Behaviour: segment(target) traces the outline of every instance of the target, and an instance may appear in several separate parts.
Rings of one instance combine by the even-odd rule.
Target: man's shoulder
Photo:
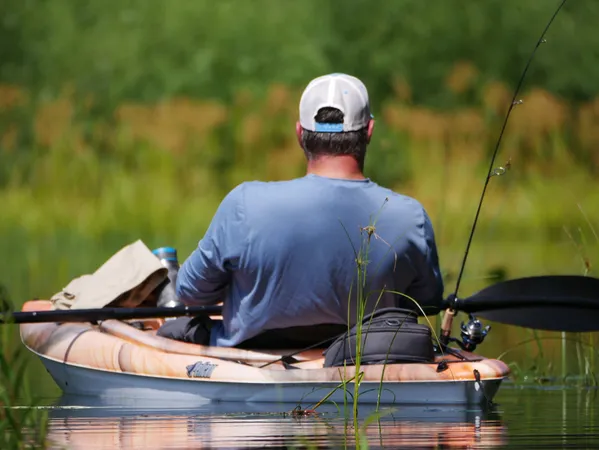
[[[230,195],[243,195],[254,194],[252,195],[268,192],[278,192],[281,190],[292,189],[302,182],[302,178],[297,178],[293,179],[280,181],[262,181],[258,180],[246,181],[241,183],[231,190]]]
[[[390,207],[407,208],[418,210],[424,210],[422,203],[416,199],[408,195],[399,193],[388,188],[382,186],[378,184],[374,183],[374,187],[379,193],[384,194]]]
[[[286,201],[292,192],[297,192],[301,190],[297,188],[298,179],[282,181],[261,181],[255,180],[242,182],[229,191],[223,199],[221,205],[227,208],[239,208],[245,211],[249,208],[255,208],[258,204],[264,207],[268,205],[275,207],[280,203]]]
[[[289,183],[294,180],[284,181],[268,181],[253,180],[249,181],[245,181],[240,183],[234,187],[228,192],[227,197],[231,197],[233,198],[245,195],[249,192],[272,189],[284,184]]]
[[[254,180],[242,182],[239,186],[245,186],[249,188],[268,188],[277,187],[296,184],[301,182],[306,179],[304,177],[300,178],[295,178],[287,180],[271,181]]]

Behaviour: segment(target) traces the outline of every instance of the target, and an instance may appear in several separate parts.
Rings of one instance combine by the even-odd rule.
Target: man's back
[[[380,296],[381,290],[398,291],[410,296],[424,306],[439,306],[443,289],[431,223],[422,206],[415,200],[388,190],[367,179],[357,180],[326,178],[311,174],[304,177],[284,182],[249,182],[239,185],[224,199],[199,247],[182,266],[179,274],[178,293],[188,304],[207,304],[223,301],[223,321],[211,331],[211,345],[234,346],[269,329],[324,324],[354,324],[357,300],[357,256],[368,261],[366,266],[368,302],[367,313],[377,304],[377,308],[395,306],[415,308],[413,302],[405,297],[388,292]],[[373,231],[369,243],[365,248],[368,231]]]

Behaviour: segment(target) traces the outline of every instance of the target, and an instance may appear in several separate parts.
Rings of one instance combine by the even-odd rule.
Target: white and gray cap
[[[300,121],[301,126],[306,130],[318,132],[345,132],[358,130],[367,126],[372,117],[370,110],[368,93],[364,84],[356,77],[340,73],[333,73],[316,78],[310,82],[303,92],[299,105]],[[344,115],[344,122],[339,124],[331,123],[317,123],[315,118],[319,110],[325,107],[338,108]]]

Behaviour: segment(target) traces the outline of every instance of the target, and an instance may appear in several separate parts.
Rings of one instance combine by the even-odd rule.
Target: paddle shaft
[[[111,319],[122,320],[207,315],[222,315],[222,305],[208,306],[147,307],[123,308],[80,309],[35,311],[5,313],[0,315],[0,323],[33,323],[56,322],[62,323],[73,322],[85,322],[107,320]],[[584,309],[595,310],[599,309],[599,301],[588,297],[566,296],[553,297],[544,295],[537,296],[527,295],[508,295],[504,296],[482,295],[478,294],[464,299],[456,299],[448,309],[452,319],[457,311],[472,313],[496,310],[531,308],[563,307],[573,309]]]
[[[123,320],[155,318],[178,317],[182,316],[219,315],[222,313],[222,306],[193,306],[159,307],[115,308],[58,310],[42,311],[16,312],[0,314],[0,323],[13,323],[17,324],[28,323],[34,323],[55,322],[59,323],[76,322],[92,322],[112,319]]]

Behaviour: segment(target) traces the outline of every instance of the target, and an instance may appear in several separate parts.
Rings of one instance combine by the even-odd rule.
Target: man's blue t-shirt
[[[212,329],[211,345],[234,346],[267,330],[297,326],[355,323],[357,295],[357,271],[356,256],[367,260],[366,273],[367,314],[375,308],[396,306],[415,309],[413,302],[405,297],[388,291],[400,292],[414,299],[422,306],[440,308],[443,288],[432,225],[422,205],[415,200],[382,187],[370,180],[333,179],[310,174],[301,178],[279,182],[245,182],[235,188],[224,198],[198,247],[182,265],[178,275],[177,294],[187,305],[205,305],[223,302],[223,321]],[[364,244],[369,231],[373,231],[367,249]]]

